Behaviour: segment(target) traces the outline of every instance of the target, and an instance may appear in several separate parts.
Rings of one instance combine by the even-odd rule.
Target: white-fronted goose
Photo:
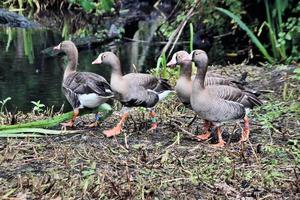
[[[105,52],[100,54],[96,60],[91,64],[101,64],[101,63],[109,65],[112,69],[111,80],[111,87],[115,94],[115,98],[121,102],[123,106],[128,107],[141,107],[152,108],[161,100],[168,95],[172,89],[167,80],[163,79],[157,78],[149,74],[137,73],[131,73],[123,75],[121,66],[119,58],[115,54],[111,52]],[[120,134],[123,124],[127,118],[129,113],[127,109],[123,114],[120,122],[113,128],[109,130],[104,131],[104,133],[107,137],[111,137]],[[157,121],[155,112],[151,110],[150,115],[152,118],[152,123],[150,131],[157,127]]]
[[[73,117],[71,121],[67,123],[62,123],[63,127],[72,127],[74,124],[74,122],[79,113],[79,109],[86,107],[89,108],[93,108],[97,107],[108,100],[109,98],[113,97],[113,93],[108,82],[101,76],[97,74],[89,72],[78,72],[76,71],[78,63],[78,51],[75,45],[72,41],[63,41],[53,49],[62,51],[67,54],[68,63],[63,75],[62,90],[68,101],[73,108],[74,112]],[[96,122],[90,125],[91,127],[97,125],[97,119]],[[96,120],[98,117],[96,114]]]
[[[178,97],[183,104],[189,108],[191,108],[190,103],[190,98],[192,90],[192,81],[194,80],[195,76],[196,75],[192,75],[192,61],[189,61],[185,59],[189,54],[188,52],[182,50],[173,54],[172,59],[168,62],[167,66],[172,67],[170,66],[180,65],[180,74],[179,78],[176,83],[175,90],[177,94]],[[230,86],[241,88],[242,84],[235,80],[231,78],[227,78],[221,75],[214,73],[211,72],[206,74],[205,83],[204,81],[205,86],[212,85],[232,85]]]
[[[195,62],[197,69],[197,73],[192,85],[191,104],[192,108],[200,117],[213,125],[217,126],[217,131],[219,142],[213,146],[220,147],[224,146],[225,142],[222,138],[221,131],[220,127],[222,123],[230,121],[237,121],[243,119],[244,121],[244,128],[240,142],[247,140],[249,136],[249,122],[248,118],[246,114],[246,108],[251,108],[257,105],[261,105],[262,103],[255,95],[249,92],[240,90],[240,89],[225,85],[213,85],[205,86],[205,80],[207,69],[207,65],[208,59],[207,55],[204,51],[200,50],[196,50],[191,52],[187,59]]]

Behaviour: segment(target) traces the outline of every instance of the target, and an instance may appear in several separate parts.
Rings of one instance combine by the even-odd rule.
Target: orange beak
[[[172,58],[167,64],[168,67],[175,66],[176,66],[177,63],[176,54],[177,53],[173,54]]]
[[[52,48],[55,50],[60,50],[60,44],[54,47]]]
[[[96,58],[98,59],[96,59],[91,63],[94,64],[101,64],[102,62],[102,54],[101,54]]]

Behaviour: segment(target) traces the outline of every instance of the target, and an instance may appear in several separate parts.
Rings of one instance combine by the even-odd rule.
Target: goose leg
[[[76,118],[79,114],[79,109],[77,108],[75,109],[74,109],[73,113],[73,117],[72,118],[69,122],[65,123],[61,123],[62,127],[62,129],[66,129],[66,127],[73,127],[74,125],[74,121],[75,123]]]
[[[95,114],[95,122],[92,123],[85,126],[90,128],[97,127],[99,125],[99,121],[101,117],[98,112]]]
[[[125,112],[122,116],[122,117],[119,123],[113,128],[112,129],[103,131],[104,135],[106,135],[106,137],[110,137],[118,135],[121,133],[122,127],[127,118],[128,118],[129,112]]]
[[[240,143],[245,141],[249,139],[250,128],[249,127],[249,120],[247,116],[245,116],[244,119],[244,127],[242,135],[240,141],[239,141]]]
[[[222,135],[221,128],[219,127],[217,127],[217,129],[218,143],[216,144],[211,145],[214,147],[225,147],[223,146],[227,143],[223,140]]]
[[[210,137],[211,133],[209,130],[210,129],[212,124],[208,120],[204,120],[204,133],[196,136],[196,139],[201,140],[206,140]]]
[[[147,131],[150,131],[156,129],[158,125],[157,120],[156,113],[154,111],[150,111],[149,116],[150,114],[151,120],[152,121],[151,128]]]

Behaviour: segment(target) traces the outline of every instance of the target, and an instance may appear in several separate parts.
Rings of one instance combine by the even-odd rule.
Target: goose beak
[[[60,50],[61,48],[60,49],[60,44],[58,45],[54,47],[53,46],[53,50]]]
[[[98,59],[96,59],[91,63],[94,64],[101,64],[102,62],[102,54],[101,54],[96,58]]]
[[[176,58],[176,54],[174,54],[172,58],[167,64],[168,67],[172,66],[176,66],[177,62]]]

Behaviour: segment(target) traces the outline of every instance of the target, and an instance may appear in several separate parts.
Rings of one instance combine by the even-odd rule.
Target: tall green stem
[[[265,8],[266,8],[267,22],[269,26],[269,41],[270,39],[273,55],[273,57],[277,58],[278,56],[278,52],[276,47],[276,32],[274,30],[274,25],[273,21],[271,17],[269,4],[268,0],[264,0]],[[275,33],[273,36],[272,32]]]

